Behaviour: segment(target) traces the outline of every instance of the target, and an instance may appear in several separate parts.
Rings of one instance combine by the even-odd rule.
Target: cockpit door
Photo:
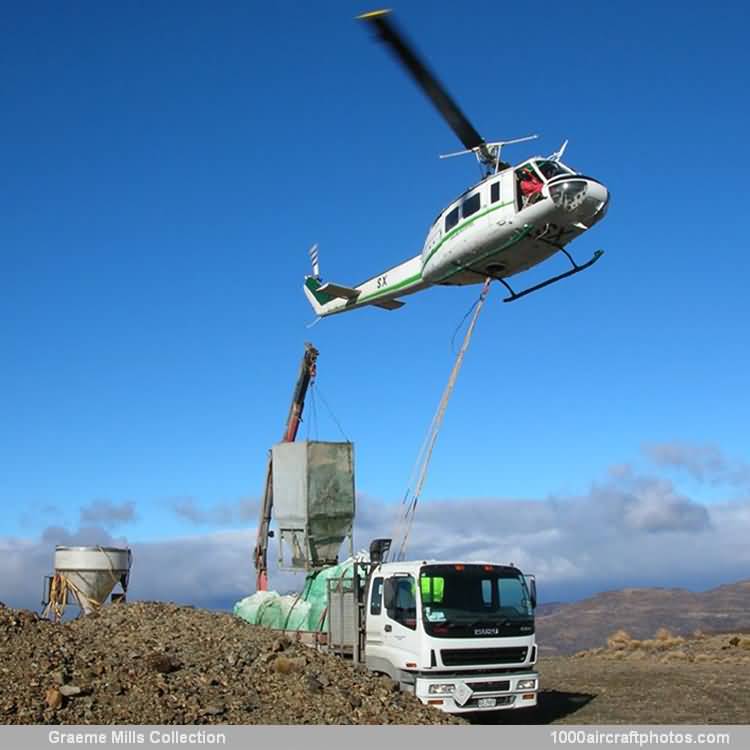
[[[545,179],[539,171],[536,165],[532,160],[513,170],[516,195],[515,205],[519,211],[538,202],[543,199],[543,190]]]
[[[516,213],[519,208],[518,186],[515,177],[514,170],[510,169],[502,173],[501,194],[500,199],[502,204],[506,204],[503,209],[504,213],[512,215]]]

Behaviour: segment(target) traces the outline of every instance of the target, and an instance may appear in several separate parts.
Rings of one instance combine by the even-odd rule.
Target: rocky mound
[[[29,611],[0,608],[0,723],[9,724],[443,724],[458,721],[400,691],[394,681],[369,674],[347,662],[250,625],[232,616],[162,603],[116,604],[92,615],[61,624],[52,623]]]

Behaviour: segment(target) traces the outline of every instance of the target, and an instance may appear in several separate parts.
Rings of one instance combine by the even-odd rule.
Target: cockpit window
[[[459,223],[459,206],[456,206],[453,210],[448,213],[445,218],[445,232],[448,232]]]
[[[479,211],[481,204],[481,194],[478,192],[465,199],[461,206],[462,216],[464,219]]]
[[[548,180],[558,175],[571,174],[570,170],[563,166],[559,162],[553,161],[536,161],[536,167],[546,180]]]
[[[529,162],[516,169],[516,180],[518,187],[518,209],[521,210],[543,199],[543,192],[544,182],[537,172],[533,162]]]

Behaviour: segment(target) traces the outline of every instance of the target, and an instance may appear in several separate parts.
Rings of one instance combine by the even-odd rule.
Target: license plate
[[[496,706],[497,698],[479,698],[477,704],[479,708],[491,708]]]

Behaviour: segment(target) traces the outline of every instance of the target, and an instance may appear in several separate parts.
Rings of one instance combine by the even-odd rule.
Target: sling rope
[[[334,422],[338,428],[341,434],[344,438],[345,442],[351,442],[350,438],[347,435],[338,419],[322,393],[320,387],[316,382],[315,387],[318,396]]]
[[[395,541],[398,537],[398,533],[403,529],[403,535],[396,559],[403,560],[405,555],[417,505],[426,479],[434,447],[440,430],[447,406],[463,362],[464,356],[469,346],[477,320],[486,299],[492,279],[486,278],[470,323],[468,327],[445,389],[421,450],[415,470],[416,482],[413,494],[410,497],[408,489],[404,499],[406,507],[397,525],[397,530],[393,537]]]

